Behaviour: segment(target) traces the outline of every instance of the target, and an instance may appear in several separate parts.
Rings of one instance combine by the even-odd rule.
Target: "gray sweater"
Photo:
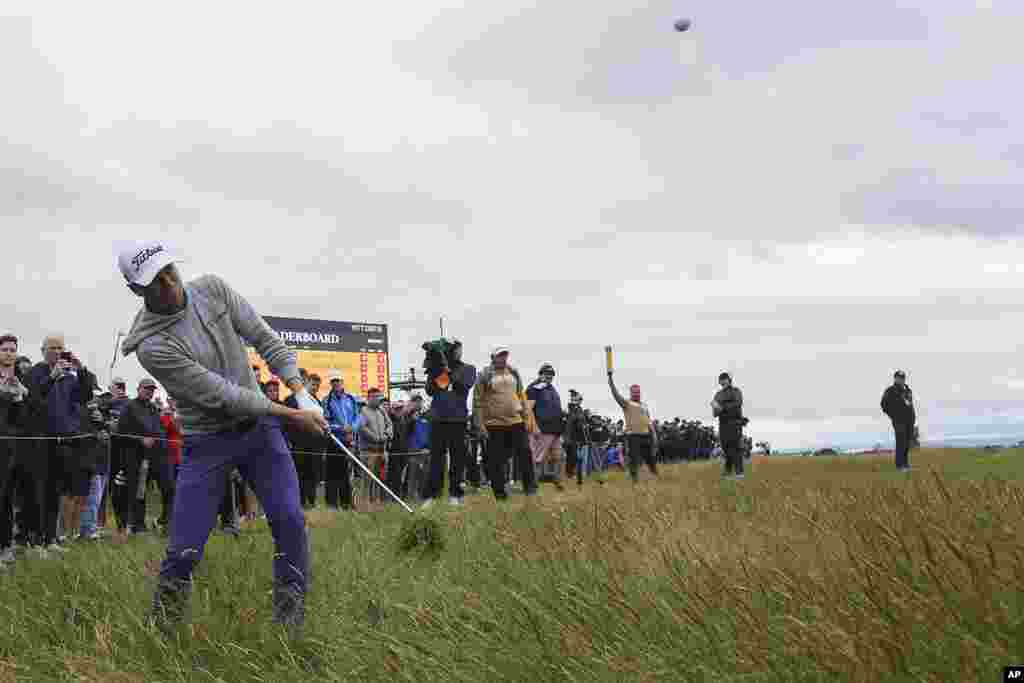
[[[207,275],[186,284],[186,309],[173,315],[158,315],[144,308],[137,314],[131,331],[121,347],[125,356],[135,352],[142,366],[177,402],[184,435],[220,432],[229,429],[246,419],[269,415],[272,403],[261,391],[250,364],[243,340],[250,344],[284,383],[299,378],[295,353],[287,347],[245,299],[217,276]]]

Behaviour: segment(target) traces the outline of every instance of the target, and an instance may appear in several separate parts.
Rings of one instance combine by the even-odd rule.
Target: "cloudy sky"
[[[478,365],[495,342],[512,345],[514,362],[532,374],[542,360],[555,363],[563,393],[579,388],[590,408],[613,411],[603,374],[603,344],[615,345],[619,384],[639,382],[657,415],[707,418],[718,371],[730,370],[745,393],[752,435],[783,448],[890,441],[877,401],[896,367],[908,370],[925,438],[1024,436],[1024,365],[1019,356],[1024,272],[1024,119],[1019,86],[1024,57],[1024,5],[1016,0],[828,3],[711,1],[470,2],[425,0],[417,3],[176,3],[159,14],[147,3],[78,3],[0,16],[0,232],[6,241],[1,326],[23,337],[34,360],[45,331],[64,330],[70,346],[96,368],[109,364],[115,331],[128,326],[138,305],[114,271],[114,243],[153,236],[171,240],[190,257],[184,275],[218,272],[267,315],[388,323],[395,368],[420,363],[419,343],[436,334],[442,313]],[[143,374],[133,357],[118,368],[132,383]],[[694,19],[691,33],[671,30],[680,15]]]

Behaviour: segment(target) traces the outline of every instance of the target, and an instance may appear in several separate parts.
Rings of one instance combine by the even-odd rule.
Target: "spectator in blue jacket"
[[[529,385],[526,392],[528,401],[532,401],[537,430],[529,434],[529,441],[534,465],[543,463],[552,468],[553,483],[558,490],[562,490],[561,477],[563,454],[561,439],[564,429],[565,420],[559,393],[554,385],[555,370],[552,364],[544,363],[539,370],[537,379]]]
[[[344,380],[339,373],[330,377],[331,391],[323,401],[324,415],[331,431],[350,450],[354,449],[354,434],[358,431],[360,408],[355,397],[345,391]],[[335,510],[352,508],[352,492],[350,478],[350,464],[347,456],[340,452],[334,444],[329,444],[329,453],[325,465],[325,494],[328,507]]]
[[[87,404],[92,398],[92,388],[96,386],[95,378],[74,354],[66,351],[63,335],[51,335],[43,341],[42,351],[45,360],[33,367],[27,378],[36,435],[55,437],[79,436]],[[47,551],[64,552],[57,539],[57,521],[62,512],[66,529],[78,531],[81,511],[89,494],[90,481],[95,467],[93,452],[77,440],[43,442],[35,476],[45,481],[44,499],[38,529],[42,545]]]
[[[429,506],[441,493],[446,455],[448,460],[449,488],[449,503],[456,506],[461,505],[464,494],[462,482],[467,462],[468,452],[466,438],[467,422],[469,414],[467,402],[471,390],[476,381],[476,367],[462,361],[463,344],[458,340],[453,340],[448,364],[449,384],[442,388],[432,376],[428,381],[426,392],[432,399],[431,409],[432,419],[430,474],[423,494],[424,506]]]

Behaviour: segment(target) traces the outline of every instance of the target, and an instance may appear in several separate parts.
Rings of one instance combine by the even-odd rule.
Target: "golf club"
[[[361,460],[352,453],[333,433],[327,432],[327,433],[333,441],[342,451],[346,455],[365,473],[385,491],[409,513],[414,513],[414,510],[392,491],[367,467],[363,464]]]

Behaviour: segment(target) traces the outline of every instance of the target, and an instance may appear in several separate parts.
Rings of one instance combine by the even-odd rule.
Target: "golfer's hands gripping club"
[[[291,422],[293,426],[300,430],[313,434],[322,435],[328,433],[328,424],[324,417],[322,408],[311,398],[303,385],[296,379],[288,383],[295,396],[298,409],[296,410],[277,404],[272,405],[272,415],[276,415]]]

